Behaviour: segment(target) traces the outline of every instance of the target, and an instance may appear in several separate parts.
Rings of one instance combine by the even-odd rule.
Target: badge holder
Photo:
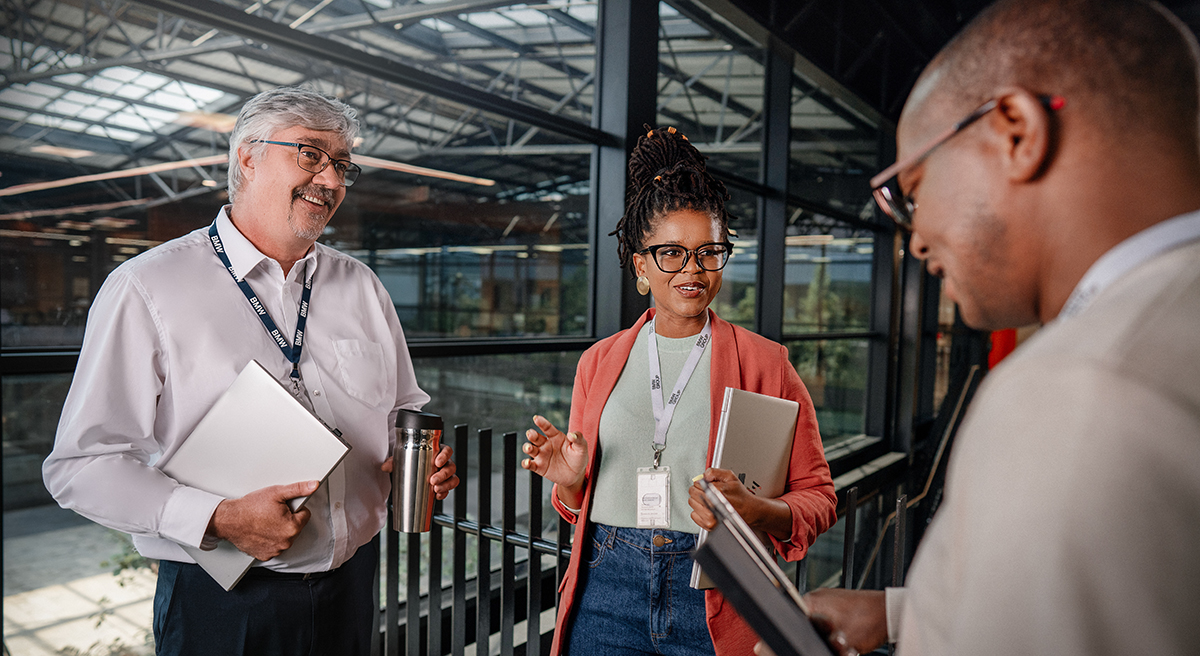
[[[637,504],[636,515],[638,528],[670,528],[670,474],[669,467],[660,467],[662,449],[655,448],[654,466],[637,468]]]

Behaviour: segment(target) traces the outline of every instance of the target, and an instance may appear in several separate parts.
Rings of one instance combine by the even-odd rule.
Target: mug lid
[[[443,420],[441,416],[435,414],[412,410],[404,409],[400,409],[397,416],[396,423],[396,427],[402,429],[425,430],[443,430]]]

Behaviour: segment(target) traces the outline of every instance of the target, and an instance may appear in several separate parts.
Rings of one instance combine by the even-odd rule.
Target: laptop
[[[774,557],[716,487],[703,480],[699,482],[717,521],[717,526],[710,532],[706,541],[695,549],[693,556],[740,615],[777,656],[832,656],[834,652],[810,621],[807,607],[801,595],[779,567]]]
[[[784,494],[799,408],[798,402],[726,386],[714,450],[712,467],[731,470],[752,493],[765,498],[776,498]],[[713,588],[712,582],[706,579],[699,564],[694,564],[690,583],[693,588],[704,589]],[[701,528],[697,543],[701,545],[706,538],[706,531]],[[768,545],[765,534],[759,538]]]
[[[339,434],[304,406],[257,361],[251,360],[172,456],[161,466],[161,470],[176,481],[230,499],[239,498],[264,487],[314,480],[324,481],[351,449]],[[233,588],[256,560],[222,539],[216,549],[208,551],[181,545],[184,550],[227,591]],[[307,496],[289,501],[294,513],[302,508]]]

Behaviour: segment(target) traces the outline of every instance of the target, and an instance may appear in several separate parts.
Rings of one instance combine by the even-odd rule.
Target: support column
[[[592,329],[596,337],[603,338],[631,325],[649,305],[649,299],[637,294],[632,276],[618,265],[616,237],[610,236],[624,212],[628,157],[645,123],[653,125],[656,118],[656,101],[659,21],[657,0],[605,0],[600,3],[597,36],[597,94],[593,114],[593,127],[618,138],[619,145],[594,147],[592,156],[590,216],[592,264]]]
[[[788,173],[789,167],[792,53],[771,36],[765,54],[765,79],[760,182],[770,189],[770,193],[759,197],[757,222],[758,244],[758,265],[756,275],[755,327],[758,333],[775,341],[782,340],[782,312],[785,273]]]

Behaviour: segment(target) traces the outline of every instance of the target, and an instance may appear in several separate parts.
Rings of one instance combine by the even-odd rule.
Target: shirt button
[[[314,392],[314,396],[321,396],[321,391],[319,390],[315,390]]]
[[[342,506],[342,503],[340,502],[335,502],[334,507],[335,509],[340,510]]]

